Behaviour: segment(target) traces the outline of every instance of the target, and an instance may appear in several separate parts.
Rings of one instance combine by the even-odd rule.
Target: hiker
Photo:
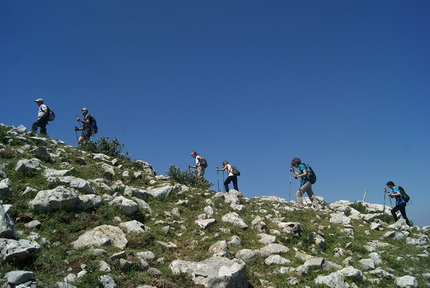
[[[84,116],[81,120],[80,117],[76,115],[76,121],[80,122],[84,125],[81,127],[76,127],[75,125],[74,130],[77,131],[82,131],[81,135],[78,139],[78,143],[80,146],[85,140],[87,145],[89,141],[92,134],[91,125],[91,121],[90,114],[88,114],[88,109],[86,108],[82,108],[80,113]]]
[[[38,108],[38,117],[36,121],[32,124],[32,132],[34,135],[37,131],[37,128],[40,127],[40,134],[42,134],[47,135],[46,126],[48,122],[49,112],[48,106],[44,104],[44,101],[41,97],[33,101],[36,102],[39,107]]]
[[[192,168],[197,170],[197,176],[203,178],[204,176],[206,165],[206,160],[196,152],[192,150],[191,155],[195,160],[195,165],[192,165],[188,164],[188,168]]]
[[[312,185],[310,181],[309,180],[307,173],[306,165],[301,162],[300,158],[294,158],[291,163],[291,166],[298,168],[299,172],[298,174],[292,167],[290,167],[290,171],[295,173],[293,175],[295,179],[296,179],[300,177],[301,179],[300,187],[299,189],[296,193],[296,202],[301,206],[303,206],[303,201],[302,197],[305,192],[306,192],[313,205],[316,205],[314,194],[312,189]]]
[[[396,213],[398,210],[406,221],[406,225],[410,225],[410,223],[406,215],[406,209],[405,211],[406,206],[406,202],[405,201],[402,197],[399,187],[395,185],[392,181],[388,181],[386,185],[392,190],[392,193],[387,192],[385,188],[384,192],[388,194],[388,196],[392,198],[396,197],[396,206],[391,210],[391,214],[392,214],[396,223],[399,218]]]
[[[232,181],[233,183],[233,188],[237,191],[239,191],[238,186],[237,175],[234,175],[233,172],[232,166],[227,162],[229,161],[223,161],[222,164],[223,168],[219,169],[217,166],[216,170],[219,171],[226,171],[228,175],[228,176],[224,182],[225,191],[228,192],[229,192],[229,185]]]

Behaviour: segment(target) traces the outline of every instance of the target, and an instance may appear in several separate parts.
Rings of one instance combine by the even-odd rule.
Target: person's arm
[[[219,171],[224,171],[228,168],[227,167],[228,164],[223,167],[224,168],[218,169],[218,166],[217,169]]]
[[[294,172],[294,176],[295,178],[304,177],[308,174],[307,173],[306,169],[303,169],[300,174],[295,171]],[[299,172],[300,170],[300,165],[299,167]]]
[[[85,117],[82,121],[78,116],[77,121],[83,123],[85,125],[89,125],[90,124],[90,120],[88,116],[88,119],[85,119]]]
[[[391,194],[393,198],[394,197],[401,196],[401,195],[400,191],[398,187],[393,187],[392,189],[393,193]]]

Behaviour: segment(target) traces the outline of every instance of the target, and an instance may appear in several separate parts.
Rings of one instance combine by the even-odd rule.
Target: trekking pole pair
[[[74,126],[75,130],[74,128],[75,131],[77,142],[79,141],[78,133],[76,132],[80,129],[81,125],[81,122],[79,125],[80,127],[79,128],[76,126]],[[79,116],[76,116],[76,118],[79,118]]]
[[[216,168],[217,172],[217,180],[218,188],[218,192],[220,192],[219,179],[219,175],[218,174],[219,170],[217,166]],[[224,171],[222,171],[223,173],[222,172],[223,178],[223,184],[224,182]],[[226,192],[225,189],[224,187],[224,192]]]

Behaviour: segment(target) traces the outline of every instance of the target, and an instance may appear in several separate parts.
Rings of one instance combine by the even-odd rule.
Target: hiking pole
[[[217,180],[218,188],[218,192],[220,192],[219,183],[219,174],[218,176],[219,172],[218,167],[216,167],[217,173]]]
[[[384,189],[384,194],[388,194],[386,195],[390,196],[387,190],[386,189],[385,187]],[[391,197],[389,197],[391,209],[392,207],[393,209]],[[384,200],[384,206],[385,204],[385,199]],[[385,198],[385,196],[383,197]]]
[[[385,193],[386,189],[384,189],[384,195],[383,210],[383,215],[385,212],[385,202],[387,193],[386,192]]]
[[[291,191],[291,187],[292,183],[291,185],[292,181],[292,173],[291,169],[292,169],[290,166],[290,174],[289,189],[289,195],[288,202],[290,202]]]
[[[225,182],[224,177],[224,170],[223,173],[223,184]],[[224,187],[224,192],[226,192],[225,189],[225,184]]]

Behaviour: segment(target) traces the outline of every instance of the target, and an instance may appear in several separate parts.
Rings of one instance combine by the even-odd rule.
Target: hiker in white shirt
[[[204,178],[205,168],[202,162],[204,161],[204,158],[194,151],[193,152],[192,150],[191,155],[195,160],[195,165],[188,165],[189,168],[197,169],[197,176]]]
[[[228,176],[226,180],[224,182],[225,191],[228,192],[229,192],[229,186],[228,186],[232,181],[233,183],[233,188],[237,191],[239,191],[238,186],[237,176],[233,174],[232,166],[227,162],[229,161],[223,161],[222,166],[223,164],[223,168],[220,169],[216,168],[218,172],[219,171],[226,171]]]
[[[48,106],[44,104],[44,100],[41,98],[37,98],[39,99],[34,100],[37,104],[39,106],[38,111],[38,117],[36,121],[32,124],[32,133],[36,133],[37,132],[37,128],[40,127],[40,134],[42,134],[47,135],[46,126],[48,122],[49,112]]]

